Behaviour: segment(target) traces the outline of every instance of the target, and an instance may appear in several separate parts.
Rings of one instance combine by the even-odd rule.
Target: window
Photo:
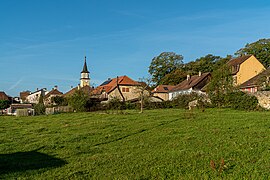
[[[127,88],[123,87],[122,90],[122,92],[129,92],[129,88]]]

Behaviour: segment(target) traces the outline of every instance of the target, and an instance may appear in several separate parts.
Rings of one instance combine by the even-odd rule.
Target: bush
[[[34,104],[35,115],[44,115],[46,110],[46,108],[44,104],[40,103],[35,105]]]
[[[196,93],[192,93],[190,94],[185,94],[179,95],[175,98],[171,101],[173,102],[171,102],[173,107],[182,108],[188,108],[188,106],[189,102],[200,99],[200,95]]]
[[[126,105],[124,101],[123,103],[120,99],[116,98],[114,98],[110,100],[106,105],[106,109],[111,110],[122,110],[126,109]]]
[[[89,104],[89,100],[90,100],[88,95],[86,94],[81,90],[77,90],[72,96],[68,98],[68,105],[69,105],[75,110],[79,112],[83,112],[87,111],[87,105]]]
[[[256,110],[258,107],[258,101],[256,97],[250,95],[238,90],[236,90],[226,93],[215,94],[211,94],[210,98],[213,105],[213,106],[218,107],[230,108],[240,110]]]

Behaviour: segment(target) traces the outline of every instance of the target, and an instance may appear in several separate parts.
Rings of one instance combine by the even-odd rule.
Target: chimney
[[[78,90],[80,90],[80,84],[78,84]]]
[[[37,88],[37,92],[39,89],[40,88]]]
[[[187,77],[187,81],[191,80],[190,79],[190,75],[188,73]]]
[[[202,74],[201,71],[199,71],[199,78]]]
[[[71,89],[73,89],[73,86],[71,86]]]
[[[56,84],[54,87],[54,90],[57,90],[58,88],[58,86]]]

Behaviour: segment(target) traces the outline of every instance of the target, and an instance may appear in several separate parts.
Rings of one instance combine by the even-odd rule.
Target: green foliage
[[[181,82],[186,79],[187,73],[188,72],[186,72],[182,69],[179,68],[170,73],[165,75],[162,79],[161,78],[160,84],[172,85],[176,85],[180,83]]]
[[[215,56],[211,54],[209,54],[205,56],[197,59],[194,61],[187,63],[185,66],[186,71],[189,71],[189,74],[197,74],[199,71],[204,72],[213,72],[216,68],[216,64],[223,59],[219,56]]]
[[[230,107],[234,109],[241,110],[256,110],[258,107],[258,101],[256,97],[245,93],[241,91],[236,91],[232,92],[225,94],[225,103],[227,107]]]
[[[210,82],[207,87],[207,91],[213,105],[219,107],[223,107],[226,103],[225,98],[225,94],[228,93],[232,92],[234,89],[232,79],[231,72],[228,66],[227,65],[223,65],[222,67],[214,72],[213,72],[211,81]]]
[[[90,99],[88,95],[86,94],[81,90],[76,90],[76,91],[72,96],[68,98],[68,103],[72,108],[78,112],[82,112],[87,111],[87,106],[89,103]]]
[[[239,56],[244,55],[254,55],[267,69],[270,65],[270,39],[261,39],[257,41],[246,45],[245,47],[238,50],[238,51],[234,54]]]
[[[184,108],[184,109],[188,108],[189,103],[195,100],[199,101],[198,102],[197,104],[199,108],[201,108],[208,107],[209,105],[206,95],[196,93],[192,93],[190,94],[181,94],[179,95],[171,101],[171,103],[172,107],[179,108]]]
[[[46,108],[44,104],[41,103],[37,103],[39,104],[34,105],[35,115],[44,115],[46,110]]]
[[[67,106],[68,105],[68,101],[65,97],[61,96],[53,96],[55,97],[51,97],[53,98],[51,99],[53,103],[57,105],[58,106]]]
[[[173,52],[163,52],[158,56],[153,58],[148,71],[152,76],[152,81],[157,85],[159,85],[161,83],[161,79],[166,75],[172,72],[178,68],[182,66],[183,62],[183,56],[181,55],[179,55]]]
[[[125,114],[78,113],[72,113],[34,117],[1,117],[0,125],[1,129],[0,134],[0,179],[269,179],[270,175],[269,166],[270,155],[269,150],[270,145],[269,120],[270,112],[247,112],[228,109],[208,109],[203,112],[195,110],[192,112],[180,109],[147,110],[142,114],[138,114],[138,111],[129,111]],[[211,170],[210,161],[215,161],[218,170],[221,157],[224,159],[224,168],[219,178],[216,173]],[[12,168],[8,169],[5,162],[13,164]],[[40,153],[44,156],[36,156]],[[20,166],[24,163],[28,166]],[[69,162],[67,164],[58,162]]]
[[[9,107],[11,103],[9,102],[11,101],[5,100],[0,100],[0,109],[5,109]]]
[[[111,110],[121,110],[126,109],[125,104],[126,103],[117,98],[114,98],[110,100],[106,105],[106,109]]]
[[[39,100],[38,104],[34,105],[35,115],[44,115],[46,110],[46,108],[44,104],[43,98],[44,98],[42,94],[41,94],[39,98]]]

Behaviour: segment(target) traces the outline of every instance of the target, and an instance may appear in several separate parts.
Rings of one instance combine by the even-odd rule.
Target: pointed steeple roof
[[[88,69],[87,68],[86,57],[85,55],[85,60],[82,72],[80,73],[89,73]]]

